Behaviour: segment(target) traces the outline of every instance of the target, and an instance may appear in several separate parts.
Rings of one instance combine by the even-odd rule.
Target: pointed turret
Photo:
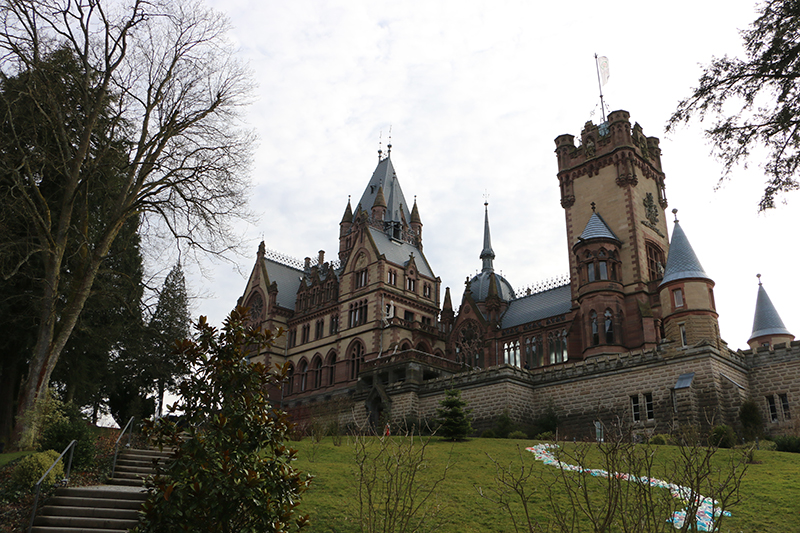
[[[661,307],[662,311],[666,338],[677,343],[682,347],[691,347],[703,342],[720,348],[722,344],[719,334],[718,316],[715,309],[713,291],[714,281],[707,275],[681,227],[677,218],[677,209],[672,209],[675,216],[674,226],[663,279],[659,286]]]
[[[695,278],[704,279],[711,281],[711,278],[706,274],[689,241],[676,218],[675,220],[663,279],[660,285],[662,286],[670,282],[678,280]],[[677,214],[677,209],[672,212]]]
[[[480,259],[482,260],[482,272],[487,272],[485,273],[493,272],[493,259],[496,258],[492,248],[488,216],[488,202],[485,202],[485,217],[484,230],[483,249],[480,255]]]
[[[408,203],[406,202],[390,157],[386,157],[379,162],[359,202],[360,206],[374,206],[380,189],[383,198],[383,203],[386,210],[384,220],[390,222],[401,222],[404,218],[408,221],[411,217],[407,207]],[[359,207],[354,214],[358,215]]]
[[[417,205],[416,195],[414,199],[414,204],[412,210],[410,218],[410,226],[414,234],[417,245],[422,250],[422,224]]]
[[[375,199],[372,206],[372,216],[373,220],[380,221],[384,220],[387,204],[383,192],[382,186],[379,186]]]
[[[593,212],[584,230],[577,240],[582,241],[590,239],[601,238],[609,239],[621,242],[598,213]]]
[[[340,224],[348,224],[352,223],[353,219],[353,212],[351,206],[350,198],[348,195],[348,202]]]
[[[447,332],[451,331],[455,318],[455,314],[452,303],[451,298],[450,292],[450,288],[446,286],[444,300],[442,308],[440,315],[440,321],[445,327]]]
[[[781,318],[768,295],[761,282],[761,275],[758,274],[759,283],[755,313],[753,324],[752,332],[748,342],[751,349],[755,350],[759,347],[768,347],[772,348],[775,344],[791,342],[795,338],[785,326]]]

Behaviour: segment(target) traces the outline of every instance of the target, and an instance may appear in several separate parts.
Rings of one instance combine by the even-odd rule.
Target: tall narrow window
[[[610,309],[607,309],[604,314],[604,324],[605,340],[606,344],[613,344],[614,342],[613,314]]]
[[[787,394],[780,394],[779,397],[781,404],[783,412],[784,420],[789,420],[791,419],[789,407],[788,396]]]
[[[314,383],[314,388],[320,388],[322,384],[322,362],[321,358],[317,358],[314,363],[313,371]]]
[[[687,336],[685,324],[679,324],[680,335],[681,339],[682,347],[686,347],[688,344],[687,340]]]
[[[587,269],[587,276],[588,282],[594,282],[595,280],[595,267],[594,263],[589,263],[586,265]]]
[[[330,353],[328,364],[329,368],[328,385],[334,385],[336,376],[336,362],[337,358],[335,353]]]
[[[648,272],[650,281],[652,281],[663,278],[663,274],[664,264],[665,264],[663,251],[658,246],[651,242],[647,242],[646,245],[648,265]]]
[[[364,287],[367,285],[367,271],[368,270],[364,269],[356,273],[356,278],[355,287],[356,289]]]
[[[599,273],[598,271],[599,276],[599,280],[608,280],[608,273],[607,262],[605,261],[599,261],[598,263]]]
[[[351,352],[350,363],[350,379],[353,380],[357,379],[359,372],[364,359],[364,347],[360,342],[356,342],[353,347]]]
[[[294,374],[294,367],[290,362],[287,372],[286,377],[286,381],[284,389],[287,396],[293,394]]]
[[[565,362],[568,360],[567,341],[567,332],[565,328],[561,333],[561,362]]]
[[[633,421],[638,423],[641,419],[639,399],[638,395],[630,396],[631,405]]]
[[[684,307],[684,301],[682,291],[682,289],[676,289],[671,292],[673,293],[674,305],[675,308],[679,308]]]
[[[599,343],[599,333],[597,319],[597,314],[593,309],[590,314],[590,319],[592,339],[592,345],[597,346]]]
[[[778,417],[777,408],[775,400],[774,395],[770,395],[766,397],[768,404],[770,420],[772,422],[778,422]]]
[[[307,382],[307,372],[308,366],[307,361],[303,360],[300,365],[300,391],[302,392],[306,390]]]
[[[654,418],[654,406],[652,393],[645,393],[645,403],[647,419],[652,421]]]

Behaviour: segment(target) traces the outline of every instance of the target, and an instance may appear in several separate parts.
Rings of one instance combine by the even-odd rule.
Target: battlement
[[[745,366],[749,369],[758,368],[782,362],[796,361],[800,361],[800,341],[796,340],[789,343],[781,343],[777,344],[772,347],[760,347],[755,350],[750,349],[736,351],[736,356],[743,361]]]
[[[621,148],[632,148],[640,158],[649,162],[657,171],[661,173],[659,139],[655,137],[646,137],[643,133],[641,126],[637,123],[631,127],[629,112],[621,110],[610,113],[606,122],[596,125],[590,121],[586,122],[581,133],[579,146],[575,146],[573,135],[565,134],[555,138],[559,169],[559,173],[582,165],[591,160],[609,156]]]

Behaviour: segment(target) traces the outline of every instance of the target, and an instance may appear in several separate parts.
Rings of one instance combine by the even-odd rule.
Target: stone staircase
[[[40,508],[34,521],[32,533],[124,533],[138,524],[138,511],[147,496],[143,486],[143,478],[154,472],[154,461],[167,462],[172,452],[149,449],[128,449],[119,453],[114,476],[104,485],[91,487],[59,488],[46,505]]]

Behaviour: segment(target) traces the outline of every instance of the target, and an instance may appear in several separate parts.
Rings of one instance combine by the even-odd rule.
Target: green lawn
[[[436,490],[437,503],[442,507],[441,517],[446,521],[441,532],[479,533],[515,531],[508,513],[479,495],[476,486],[486,490],[495,486],[495,467],[488,455],[504,465],[520,462],[519,448],[534,445],[533,441],[497,439],[473,439],[468,442],[453,444],[433,439],[428,446],[426,467],[421,473],[423,483],[426,475],[436,475],[449,460],[452,464],[445,480]],[[723,521],[723,532],[780,532],[800,531],[800,454],[758,451],[755,459],[760,463],[749,465],[741,485],[742,502],[731,508],[732,516]],[[304,496],[300,510],[311,515],[311,531],[345,533],[360,531],[356,522],[356,478],[353,446],[347,439],[337,448],[329,438],[314,447],[309,439],[290,444],[299,450],[298,468],[315,476],[312,487]],[[553,520],[546,511],[548,499],[547,485],[556,479],[559,470],[535,460],[532,453],[523,451],[523,461],[534,469],[528,486],[535,491],[530,502],[538,519],[545,523]],[[666,464],[671,464],[677,457],[677,446],[656,446],[655,473],[664,474]],[[713,463],[722,467],[733,451],[719,449]],[[597,458],[597,464],[584,464],[590,468],[601,468],[600,457],[590,455],[588,463]],[[598,480],[595,492],[602,490]]]
[[[0,467],[5,465],[14,460],[29,454],[36,453],[32,451],[22,451],[20,452],[6,453],[0,454]]]

